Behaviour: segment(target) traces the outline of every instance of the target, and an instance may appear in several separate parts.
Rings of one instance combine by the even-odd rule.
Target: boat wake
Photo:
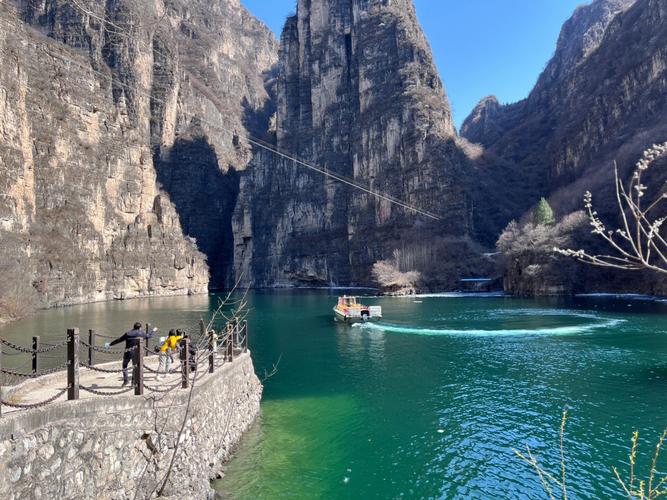
[[[418,294],[407,297],[409,298],[487,298],[510,297],[510,295],[500,291],[494,292],[450,292],[430,293]]]
[[[506,336],[538,336],[561,335],[571,335],[589,333],[600,329],[611,328],[626,321],[625,320],[604,318],[595,318],[599,321],[591,324],[568,326],[528,329],[521,328],[505,329],[440,329],[411,327],[392,324],[378,323],[373,323],[355,324],[354,327],[369,331],[382,331],[388,333],[406,334],[430,336],[472,336],[483,337]]]
[[[663,303],[667,302],[667,297],[641,294],[624,293],[611,293],[599,292],[597,293],[586,293],[576,294],[575,297],[580,298],[598,298],[607,299],[630,300],[657,302]]]

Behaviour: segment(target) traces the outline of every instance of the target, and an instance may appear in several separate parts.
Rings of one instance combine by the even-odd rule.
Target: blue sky
[[[438,68],[448,94],[457,126],[461,123],[480,99],[489,94],[496,94],[501,102],[514,102],[527,96],[545,65],[553,53],[562,24],[584,0],[414,0],[420,21],[430,42]],[[296,0],[241,0],[246,7],[279,35],[286,17],[295,10]]]

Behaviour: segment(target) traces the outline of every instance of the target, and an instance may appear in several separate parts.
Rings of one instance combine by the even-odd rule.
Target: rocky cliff
[[[372,285],[371,265],[389,259],[398,271],[420,271],[428,288],[456,288],[460,278],[487,274],[491,266],[477,240],[490,246],[510,219],[522,217],[541,196],[548,196],[561,217],[577,208],[584,188],[599,192],[603,207],[610,211],[611,158],[630,165],[641,149],[667,135],[665,3],[660,0],[599,0],[579,8],[563,28],[555,54],[527,100],[504,106],[491,96],[479,103],[457,136],[445,92],[410,0],[298,0],[296,13],[287,20],[279,45],[271,33],[235,0],[196,1],[160,0],[147,4],[131,0],[19,0],[0,9],[0,182],[3,188],[0,204],[0,269],[8,278],[0,289],[0,309],[9,294],[52,305],[116,298],[206,291],[210,266],[212,287],[228,285],[238,279],[253,286]],[[435,215],[435,219],[389,202],[392,198]],[[263,140],[274,152],[258,147]]]
[[[258,151],[253,166],[241,179],[241,192],[235,218],[237,274],[257,285],[371,285],[370,269],[373,263],[397,254],[417,270],[432,266],[451,245],[463,246],[470,224],[470,208],[466,192],[466,167],[469,161],[463,142],[457,137],[444,89],[433,62],[430,48],[419,25],[411,0],[320,0],[298,0],[296,14],[287,20],[281,39],[280,60],[275,83],[277,110],[275,124],[275,146],[327,171],[442,217],[435,221],[327,177],[291,160],[275,161],[275,155]],[[458,262],[465,267],[467,259],[464,252]]]
[[[555,54],[527,99],[507,106],[499,106],[495,99],[485,99],[463,125],[462,134],[486,148],[475,168],[476,174],[480,181],[475,194],[478,236],[489,243],[510,219],[522,217],[541,196],[547,196],[560,218],[581,207],[584,190],[591,190],[595,195],[597,208],[603,218],[613,223],[617,216],[613,187],[613,160],[617,160],[623,176],[627,176],[643,150],[654,143],[664,141],[667,135],[667,5],[662,0],[598,0],[578,9],[563,28]],[[569,281],[566,287],[603,289],[607,287],[641,289],[656,292],[664,289],[656,279],[636,274],[589,272],[586,283]],[[665,179],[664,167],[651,171],[654,183],[663,183]],[[522,287],[514,272],[509,280],[515,289]],[[577,249],[582,242],[573,241]]]
[[[210,3],[168,0],[142,4],[129,0],[105,2],[90,1],[22,0],[16,4],[4,2],[0,10],[0,158],[0,240],[0,265],[7,284],[0,292],[0,304],[16,295],[18,302],[30,299],[43,306],[142,296],[206,292],[209,279],[206,260],[227,259],[231,251],[231,214],[239,179],[228,171],[244,168],[250,157],[249,147],[234,133],[262,120],[267,102],[263,73],[269,71],[276,59],[276,42],[269,30],[246,12],[236,0],[220,0]],[[225,274],[224,265],[216,264],[216,272]]]
[[[499,106],[494,99],[484,99],[462,127],[462,135],[484,146],[485,151],[476,167],[476,176],[483,181],[476,194],[479,236],[489,242],[511,218],[517,218],[534,204],[540,196],[549,195],[558,212],[563,215],[578,207],[585,189],[604,191],[611,183],[611,159],[618,159],[621,165],[631,166],[644,148],[656,141],[664,140],[667,130],[667,102],[664,98],[667,84],[667,25],[665,21],[665,4],[659,0],[598,0],[578,9],[563,28],[555,54],[527,99],[507,106]]]

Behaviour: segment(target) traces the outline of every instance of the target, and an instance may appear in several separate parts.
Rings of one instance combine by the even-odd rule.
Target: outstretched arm
[[[125,333],[120,337],[113,341],[108,345],[112,346],[118,344],[127,340],[127,334]]]
[[[158,330],[158,328],[156,327],[154,327],[150,330],[145,332],[144,336],[146,339],[150,339]]]

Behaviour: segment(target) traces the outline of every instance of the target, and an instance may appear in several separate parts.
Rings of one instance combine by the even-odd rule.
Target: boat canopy
[[[343,297],[339,297],[338,304],[338,305],[346,307],[350,307],[356,305],[357,305],[357,299],[356,297],[348,296],[341,296]]]

